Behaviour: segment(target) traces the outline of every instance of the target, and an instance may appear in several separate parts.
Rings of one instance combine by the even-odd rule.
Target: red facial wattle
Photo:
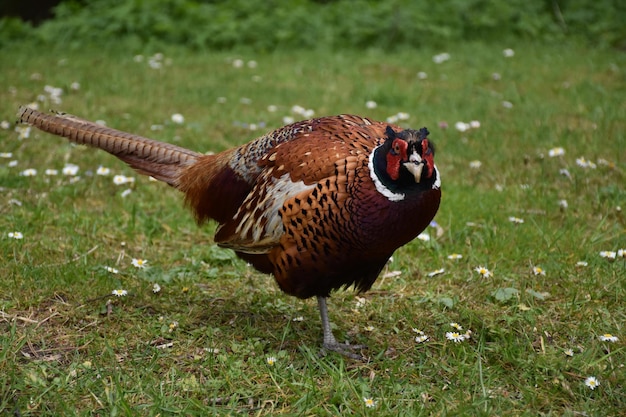
[[[422,159],[426,162],[427,170],[428,168],[427,174],[428,179],[432,176],[434,169],[434,157],[431,149],[429,149],[429,143],[427,139],[423,139],[422,142]]]
[[[386,156],[387,167],[386,168],[387,173],[392,180],[397,180],[400,175],[400,171],[401,163],[407,160],[408,158],[407,154],[408,144],[407,142],[401,139],[396,138],[393,141],[391,148]]]

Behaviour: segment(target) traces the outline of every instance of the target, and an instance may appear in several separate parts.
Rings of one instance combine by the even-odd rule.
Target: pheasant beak
[[[417,153],[413,153],[410,157],[409,161],[403,164],[406,169],[413,175],[416,183],[420,183],[424,166],[424,162],[421,157]]]

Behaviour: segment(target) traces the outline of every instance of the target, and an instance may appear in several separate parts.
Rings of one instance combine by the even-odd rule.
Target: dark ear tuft
[[[428,128],[424,127],[419,130],[418,135],[419,139],[426,139],[429,134]]]
[[[396,137],[396,132],[390,127],[392,126],[387,125],[386,130],[386,134],[388,139],[391,140],[395,139],[397,136]]]

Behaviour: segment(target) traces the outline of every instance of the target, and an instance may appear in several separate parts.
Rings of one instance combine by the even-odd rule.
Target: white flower
[[[371,398],[365,397],[363,397],[364,402],[366,407],[368,408],[372,408],[376,407],[377,403],[376,401]]]
[[[619,341],[619,338],[616,336],[607,333],[607,334],[600,335],[599,338],[601,341],[612,342],[614,343],[615,342]]]
[[[3,152],[1,153],[0,154],[0,158],[12,158],[13,156],[14,155],[10,152]]]
[[[616,259],[617,253],[613,251],[601,251],[600,254],[600,256],[607,259],[612,260]]]
[[[119,272],[118,270],[112,267],[106,266],[105,265],[105,269],[108,273],[109,272],[113,274],[118,274]]]
[[[588,262],[584,261],[578,261],[576,264],[577,267],[584,267],[588,266]]]
[[[75,91],[79,90],[81,86],[79,82],[72,82],[70,86],[71,89]]]
[[[114,295],[118,297],[126,296],[128,292],[126,291],[128,290],[120,289],[115,289],[112,291],[112,295]]]
[[[300,322],[304,321],[304,317],[302,316],[297,316],[292,319],[292,321],[296,322]]]
[[[377,107],[377,103],[376,102],[372,100],[367,100],[365,104],[366,108],[371,109],[373,109]]]
[[[544,270],[540,267],[533,267],[533,274],[536,275],[541,275],[545,276],[546,274],[545,270]]]
[[[478,160],[472,160],[474,161],[470,161],[469,166],[470,168],[474,169],[478,169],[482,166],[482,162]]]
[[[501,80],[501,74],[497,73],[492,73],[492,79],[497,81],[500,80]]]
[[[425,342],[429,340],[429,336],[425,335],[426,334],[423,334],[416,336],[415,339],[414,339],[416,343],[421,343]]]
[[[126,189],[120,194],[122,198],[124,198],[128,196],[130,193],[131,195],[132,189],[128,188],[130,189]]]
[[[99,166],[97,170],[96,169],[96,174],[102,176],[106,176],[110,174],[110,169],[102,166]]]
[[[277,111],[278,107],[275,105],[270,105],[267,107],[267,111],[269,112],[273,112],[272,113]]]
[[[271,356],[266,358],[266,363],[271,366],[276,365],[274,364],[278,361],[277,360],[275,357]]]
[[[76,165],[72,164],[66,164],[63,169],[62,171],[63,175],[70,176],[74,176],[78,173],[79,169],[80,168]]]
[[[463,132],[464,132],[470,129],[471,128],[470,124],[460,121],[459,121],[455,123],[455,127],[458,131]]]
[[[8,237],[11,238],[16,239],[18,240],[23,239],[23,234],[20,232],[16,231],[14,232],[8,232]]]
[[[430,241],[431,238],[430,237],[427,233],[423,232],[417,236],[418,239],[426,242]]]
[[[564,350],[564,354],[567,356],[572,357],[574,356],[574,352],[573,349],[569,348]]]
[[[504,48],[503,53],[504,57],[513,57],[515,54],[514,50],[509,48],[505,49]]]
[[[121,185],[129,183],[133,183],[135,180],[135,178],[133,177],[127,177],[123,175],[116,175],[113,177],[113,181],[115,185]]]
[[[511,217],[508,217],[509,222],[515,223],[518,224],[523,224],[524,222],[525,221],[521,218],[518,218],[513,216],[509,216]]]
[[[440,269],[439,269],[432,271],[427,274],[428,277],[433,277],[444,273],[446,269],[442,268]]]
[[[432,57],[434,63],[438,64],[442,63],[450,59],[450,54],[445,52],[436,55]]]
[[[47,169],[44,171],[45,175],[50,176],[54,176],[58,175],[58,170],[56,169]]]
[[[136,268],[145,269],[148,262],[148,261],[143,259],[133,258],[132,261],[132,265],[136,267]]]
[[[422,80],[427,79],[428,76],[426,72],[421,71],[417,73],[417,77]]]
[[[175,124],[180,124],[184,123],[185,120],[183,115],[178,113],[174,113],[176,114],[172,114],[171,118],[172,122],[177,123]]]
[[[12,126],[11,125],[8,121],[4,120],[3,119],[0,123],[0,128],[4,129],[8,129]]]
[[[474,269],[474,270],[480,274],[483,277],[487,278],[492,276],[493,275],[491,271],[489,271],[486,267],[480,266],[479,266]]]
[[[513,103],[512,103],[508,101],[502,101],[501,103],[503,107],[509,109],[513,107]]]
[[[560,147],[557,147],[550,149],[548,153],[549,157],[552,157],[561,156],[565,154],[565,152],[564,148]]]
[[[463,327],[459,324],[457,322],[454,322],[450,323],[450,326],[459,331],[463,330]]]
[[[457,260],[462,259],[463,256],[460,254],[454,253],[447,256],[447,258],[451,260]]]
[[[37,170],[33,168],[30,168],[25,170],[20,173],[21,176],[27,176],[25,177],[36,176],[37,174]]]
[[[257,65],[258,65],[256,61],[252,60],[248,61],[247,65],[248,67],[253,69],[257,67]]]
[[[238,68],[242,68],[244,64],[244,61],[241,59],[234,59],[232,62],[233,67]]]
[[[593,390],[600,385],[600,383],[597,379],[597,378],[593,376],[590,376],[586,378],[584,382],[586,386]]]
[[[619,249],[617,252],[617,257],[624,258],[626,258],[626,249]]]
[[[295,119],[293,117],[289,116],[285,116],[284,118],[283,116],[283,123],[287,125],[287,124],[291,124],[294,123]]]
[[[159,284],[158,283],[154,283],[153,286],[152,290],[155,294],[160,292],[161,290],[161,288]]]
[[[471,120],[473,121],[470,121],[469,126],[474,129],[479,128],[480,128],[481,125],[479,121],[475,120]]]
[[[364,327],[364,330],[368,332],[371,332],[375,330],[374,326],[369,325]]]
[[[592,169],[596,169],[597,167],[595,163],[591,161],[586,160],[584,157],[580,157],[576,159],[576,163],[579,167],[587,169],[587,168]]]
[[[561,209],[566,209],[568,208],[568,204],[567,200],[563,199],[562,199],[558,201],[558,204]]]
[[[464,341],[466,338],[464,334],[461,334],[457,332],[446,332],[445,336],[446,336],[447,339],[457,343]]]

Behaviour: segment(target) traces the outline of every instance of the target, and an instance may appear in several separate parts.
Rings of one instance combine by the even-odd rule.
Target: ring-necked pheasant
[[[440,201],[440,175],[434,163],[434,149],[426,128],[414,131],[352,115],[324,117],[294,123],[271,132],[247,144],[213,155],[208,155],[112,129],[68,115],[42,113],[27,107],[20,107],[18,121],[67,138],[71,141],[103,149],[124,161],[139,172],[165,182],[183,192],[187,203],[200,223],[212,218],[220,224],[214,239],[222,247],[230,248],[261,272],[272,273],[283,292],[301,298],[317,297],[323,329],[323,347],[351,357],[360,357],[349,352],[354,346],[337,342],[331,330],[327,312],[326,299],[333,290],[353,285],[359,292],[369,289],[394,251],[414,238],[427,227],[437,212]]]

